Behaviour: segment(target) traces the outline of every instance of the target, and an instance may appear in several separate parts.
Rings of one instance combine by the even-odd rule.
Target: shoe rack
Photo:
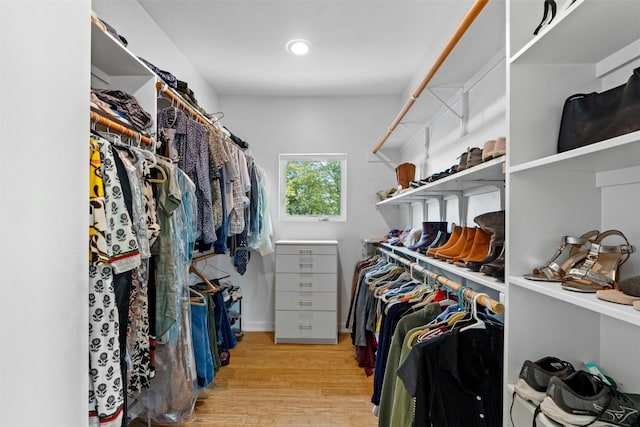
[[[606,90],[624,83],[640,63],[640,2],[628,0],[577,0],[567,9],[558,1],[558,15],[534,37],[532,33],[542,12],[542,1],[509,0],[507,4],[507,79],[508,143],[506,167],[507,197],[507,224],[505,360],[504,415],[505,425],[531,426],[533,411],[516,398],[511,424],[509,413],[513,388],[524,360],[535,360],[544,356],[554,356],[572,362],[577,369],[584,369],[583,363],[594,362],[617,383],[622,392],[640,393],[640,378],[637,374],[637,362],[640,358],[640,312],[631,307],[600,300],[593,294],[573,292],[562,289],[559,283],[529,281],[522,276],[544,263],[555,251],[563,235],[578,236],[591,229],[621,231],[637,250],[620,269],[621,279],[640,274],[640,224],[636,213],[640,206],[640,132],[635,132],[562,153],[557,153],[557,139],[564,100],[572,94]],[[555,425],[544,420],[537,425]],[[606,244],[620,244],[624,242],[613,240]]]
[[[504,203],[504,178],[505,157],[502,156],[456,173],[431,183],[407,190],[395,196],[376,203],[378,208],[394,206],[411,205],[416,203],[423,204],[428,200],[436,199],[443,209],[444,197],[453,196],[458,197],[459,218],[466,218],[466,208],[467,194],[479,188],[490,186],[501,192],[501,203]],[[444,275],[461,284],[476,287],[480,285],[495,299],[499,298],[499,294],[505,291],[504,283],[490,276],[453,265],[442,260],[431,258],[409,249],[388,244],[383,242],[381,246],[393,252],[415,261],[435,272]]]

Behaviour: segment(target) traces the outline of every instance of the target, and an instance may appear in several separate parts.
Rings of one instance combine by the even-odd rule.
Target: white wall
[[[4,427],[25,426],[87,426],[88,372],[88,240],[88,131],[90,40],[89,4],[85,1],[1,0],[0,5],[0,165],[0,261],[0,425]]]
[[[219,103],[218,96],[166,34],[152,19],[136,0],[91,0],[92,10],[102,19],[115,28],[118,33],[126,38],[128,43],[128,49],[136,55],[142,57],[162,70],[169,71],[179,79],[188,82],[189,88],[193,90],[200,106],[210,113],[219,111]]]
[[[428,143],[428,152],[425,151],[425,130],[417,132],[416,136],[403,145],[401,152],[402,161],[411,162],[416,165],[416,178],[425,178],[433,173],[442,171],[459,163],[459,156],[469,147],[483,148],[484,142],[506,135],[506,68],[504,59],[500,60],[494,58],[492,63],[487,66],[491,71],[478,81],[468,86],[468,115],[467,134],[460,135],[460,119],[443,106],[429,127]],[[482,213],[501,209],[500,195],[491,188],[485,188],[489,193],[468,197],[467,216],[461,219],[458,210],[458,200],[452,197],[445,200],[445,221],[474,226],[473,218]],[[428,200],[427,215],[423,220],[439,221],[439,209],[437,203]],[[420,227],[419,218],[423,210],[421,206],[413,208],[419,212],[413,215],[414,220],[413,227]],[[451,98],[453,110],[460,111],[460,100],[458,95]],[[431,97],[425,97],[417,102],[439,102]]]
[[[340,325],[344,328],[349,304],[352,274],[356,262],[362,258],[362,239],[366,237],[380,237],[390,228],[375,207],[377,190],[396,186],[395,171],[383,163],[369,161],[369,154],[382,134],[385,125],[396,112],[398,101],[397,97],[279,97],[238,97],[222,96],[221,105],[225,114],[224,123],[232,132],[249,142],[251,151],[258,164],[264,168],[270,180],[269,198],[274,226],[274,241],[278,239],[335,239],[339,241],[339,275]],[[347,152],[348,222],[338,223],[319,222],[315,223],[280,222],[278,218],[278,153]],[[253,254],[247,272],[242,278],[234,274],[234,281],[243,286],[243,328],[247,330],[272,330],[274,317],[274,255],[262,257]],[[227,257],[216,257],[219,267],[229,272],[233,269]]]

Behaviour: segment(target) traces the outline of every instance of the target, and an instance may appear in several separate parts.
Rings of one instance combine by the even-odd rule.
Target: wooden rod
[[[422,266],[383,248],[377,248],[381,253],[394,259],[409,267],[413,266],[413,271],[417,271],[438,281],[438,282],[456,292],[462,288],[462,285],[450,279],[445,276],[434,273]],[[486,307],[496,314],[500,314],[504,312],[504,306],[501,302],[496,301],[485,295],[480,295],[477,300],[477,302]],[[472,300],[479,293],[474,290],[469,289],[465,294],[467,299]]]
[[[155,146],[155,142],[150,138],[141,134],[138,132],[128,128],[110,119],[92,111],[90,113],[90,120],[97,123],[101,124],[112,130],[117,132],[131,137],[135,139],[139,139],[141,142],[151,146]]]
[[[372,154],[376,154],[384,144],[390,135],[405,116],[415,101],[420,95],[457,44],[473,22],[488,2],[490,0],[476,0],[459,25],[416,89],[414,91],[412,95],[393,122],[391,126],[375,147]]]

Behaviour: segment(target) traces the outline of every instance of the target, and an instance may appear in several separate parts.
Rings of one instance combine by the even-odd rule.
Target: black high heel
[[[533,35],[537,35],[543,26],[548,25],[552,22],[556,15],[557,7],[555,0],[545,0],[544,7],[544,14],[542,19],[540,23],[536,29],[535,29]],[[551,16],[548,22],[545,22],[550,12],[551,12]]]

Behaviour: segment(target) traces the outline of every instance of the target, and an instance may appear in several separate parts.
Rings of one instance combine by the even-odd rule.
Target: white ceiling
[[[139,0],[140,4],[166,33],[219,95],[312,96],[358,95],[407,95],[429,68],[473,3],[471,0],[174,0]],[[469,68],[477,67],[493,55],[504,45],[504,0],[491,0],[463,40],[467,47],[460,47],[456,66],[452,59],[445,77],[453,83],[468,77]],[[312,51],[307,57],[295,57],[285,51],[285,44],[293,38],[304,38],[312,42]]]

